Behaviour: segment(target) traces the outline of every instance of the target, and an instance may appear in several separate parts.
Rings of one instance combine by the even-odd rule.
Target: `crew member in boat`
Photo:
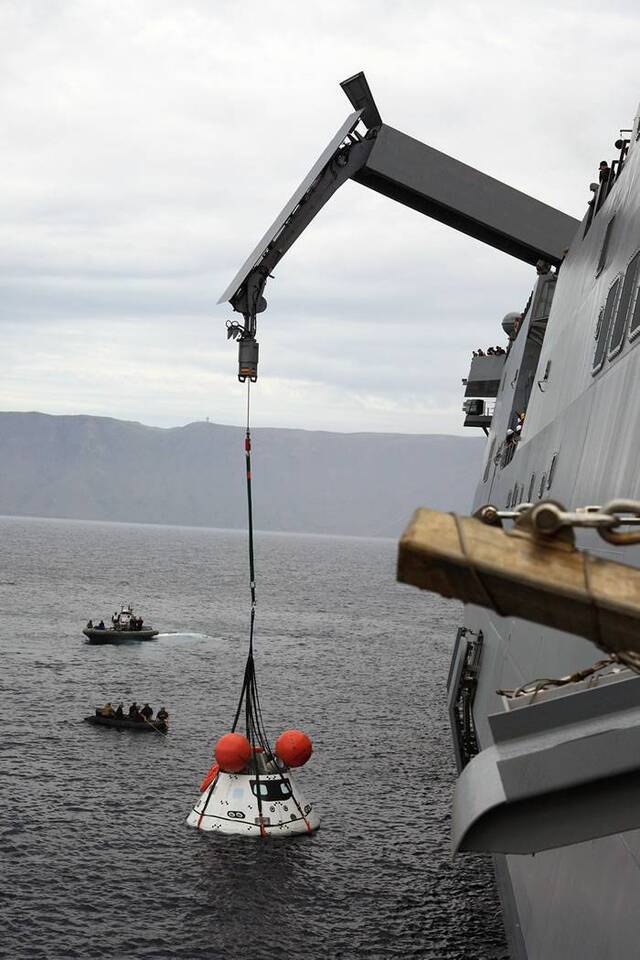
[[[107,629],[105,627],[104,621],[102,619],[97,626],[96,629],[101,630]]]
[[[158,711],[156,718],[157,721],[166,723],[168,721],[169,715],[164,706]]]
[[[114,717],[114,711],[111,702],[107,702],[103,707],[96,709],[96,714],[105,717]]]
[[[150,721],[153,716],[153,710],[148,703],[145,703],[143,707],[140,711],[140,713],[144,718],[145,720]]]
[[[141,717],[140,710],[136,702],[134,701],[129,708],[128,715],[129,719],[136,720],[140,720]]]
[[[118,719],[122,719],[124,716],[123,702],[119,703],[117,708],[116,708],[114,716]]]
[[[93,623],[92,619],[89,619],[87,623],[86,628],[90,630],[93,629]]]

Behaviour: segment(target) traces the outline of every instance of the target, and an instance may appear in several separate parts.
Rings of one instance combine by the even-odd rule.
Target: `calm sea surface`
[[[314,740],[315,754],[300,776],[305,793],[316,800],[323,828],[311,837],[267,842],[202,834],[184,824],[219,735],[229,729],[241,683],[247,643],[248,599],[245,538],[242,534],[201,529],[0,518],[0,653],[1,729],[0,836],[3,880],[0,889],[0,956],[18,960],[85,958],[226,958],[295,960],[371,958],[506,958],[501,922],[489,861],[479,858],[449,859],[449,809],[454,776],[444,698],[449,657],[460,612],[458,606],[394,583],[395,542],[265,534],[257,536],[258,591],[257,664],[265,720],[271,740],[286,726],[302,726]],[[169,708],[173,725],[167,738],[95,728],[80,722],[100,702],[134,699]],[[80,631],[88,617],[107,619],[120,603],[129,601],[162,634],[155,641],[118,647],[87,645]]]

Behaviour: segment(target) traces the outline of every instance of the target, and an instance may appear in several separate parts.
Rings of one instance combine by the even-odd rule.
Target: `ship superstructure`
[[[581,222],[451,158],[384,124],[362,73],[342,85],[355,108],[222,296],[243,318],[228,323],[229,334],[240,343],[239,379],[257,378],[257,315],[267,307],[263,292],[275,266],[337,188],[349,178],[529,263],[536,270],[533,290],[524,308],[504,316],[500,350],[473,359],[465,381],[465,425],[485,429],[488,443],[473,509],[491,504],[506,516],[516,517],[525,505],[553,498],[572,509],[604,504],[615,498],[640,498],[640,395],[636,389],[640,369],[640,119],[616,141],[616,158],[602,169]],[[588,681],[577,674],[602,656],[593,644],[577,636],[468,604],[456,641],[447,694],[459,772],[456,847],[496,853],[496,868],[513,958],[530,960],[630,958],[639,954],[640,926],[635,906],[640,896],[640,830],[633,789],[640,788],[640,756],[626,757],[615,729],[640,730],[640,680],[629,669],[611,670],[593,696],[598,673]],[[617,548],[586,528],[575,531],[580,546],[624,563],[640,566],[640,548]],[[510,701],[497,691],[523,688],[531,680],[575,675],[575,682]],[[512,816],[519,800],[531,801],[529,818]],[[627,794],[618,771],[636,777]],[[490,780],[503,791],[502,800],[488,794]],[[485,810],[487,829],[472,829]],[[534,777],[527,751],[539,762]],[[577,766],[571,745],[583,751]],[[564,750],[571,763],[557,760]]]

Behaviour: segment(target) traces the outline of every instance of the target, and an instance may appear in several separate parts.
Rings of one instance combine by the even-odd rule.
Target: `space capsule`
[[[201,830],[247,836],[282,837],[313,832],[319,825],[320,819],[312,804],[304,796],[291,767],[302,766],[312,753],[311,740],[300,731],[293,730],[283,733],[276,742],[275,755],[269,755],[260,748],[252,748],[245,737],[238,733],[226,734],[216,744],[216,761],[205,776],[200,787],[201,795],[188,815],[187,823]]]

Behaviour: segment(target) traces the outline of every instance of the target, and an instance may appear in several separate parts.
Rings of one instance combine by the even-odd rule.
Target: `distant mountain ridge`
[[[93,416],[54,416],[38,413],[0,412],[0,514],[243,528],[247,521],[242,428],[200,421],[176,428],[149,427],[140,423]],[[478,478],[484,446],[483,438],[439,435],[349,434],[274,428],[253,428],[254,515],[257,528],[264,530],[395,537],[404,529],[414,509],[419,505],[468,511]]]

